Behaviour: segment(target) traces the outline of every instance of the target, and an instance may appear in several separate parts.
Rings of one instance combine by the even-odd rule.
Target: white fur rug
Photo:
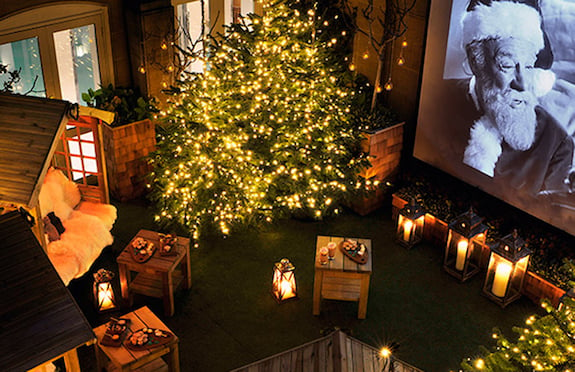
[[[62,221],[65,231],[60,235],[60,239],[50,242],[47,246],[47,252],[50,259],[66,286],[72,279],[80,277],[85,274],[104,248],[114,242],[110,231],[117,217],[117,210],[113,205],[88,202],[82,202],[80,193],[76,184],[69,180],[60,170],[50,169],[46,177],[39,196],[40,209],[43,217],[52,211]]]

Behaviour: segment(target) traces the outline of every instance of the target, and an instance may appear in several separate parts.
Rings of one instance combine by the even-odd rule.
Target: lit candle
[[[462,271],[463,270],[466,258],[468,246],[468,241],[464,239],[463,239],[458,242],[457,247],[457,255],[455,268],[460,271]]]
[[[500,297],[504,297],[505,295],[510,276],[512,270],[512,266],[507,262],[500,262],[497,266],[496,270],[493,284],[492,289],[492,293],[496,296]]]
[[[112,295],[112,290],[108,282],[105,283],[99,283],[98,286],[98,304],[102,304],[100,306],[100,310],[105,310],[110,309],[114,307],[114,304],[112,299],[113,293]]]
[[[403,227],[403,239],[405,242],[409,242],[411,233],[411,228],[412,230],[413,222],[410,220],[408,219],[404,222]]]
[[[291,285],[289,281],[284,279],[281,283],[281,291],[282,295],[281,296],[282,300],[285,299],[287,299],[295,296]]]

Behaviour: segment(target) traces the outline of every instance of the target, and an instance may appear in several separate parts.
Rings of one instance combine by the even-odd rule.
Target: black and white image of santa
[[[439,4],[440,11],[448,15],[449,29],[446,36],[440,22],[436,22],[437,34],[429,32],[414,155],[419,158],[548,221],[562,219],[557,225],[575,222],[575,171],[574,167],[575,97],[575,57],[573,36],[575,29],[575,2],[566,0],[453,0],[449,5]],[[431,20],[438,19],[432,8]],[[565,14],[571,14],[573,18],[565,18]]]

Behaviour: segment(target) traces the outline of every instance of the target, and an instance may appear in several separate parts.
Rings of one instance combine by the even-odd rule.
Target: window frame
[[[0,21],[0,45],[34,37],[37,38],[46,93],[46,97],[62,99],[55,46],[53,35],[56,32],[88,25],[95,24],[96,46],[98,53],[98,61],[100,72],[101,85],[114,84],[113,62],[107,6],[74,3],[70,2],[65,4],[48,5],[30,9],[8,16]]]

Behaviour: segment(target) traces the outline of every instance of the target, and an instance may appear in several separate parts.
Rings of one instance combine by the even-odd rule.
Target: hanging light
[[[391,76],[390,76],[384,86],[384,89],[387,91],[391,91],[393,89],[393,85],[392,81]]]
[[[145,66],[142,64],[141,64],[138,69],[138,72],[141,74],[145,74],[146,72]]]
[[[405,64],[405,60],[403,56],[400,53],[399,59],[398,57],[397,63],[400,67],[401,66]]]
[[[162,39],[161,45],[160,46],[162,50],[166,50],[168,47],[168,45],[165,39]]]

